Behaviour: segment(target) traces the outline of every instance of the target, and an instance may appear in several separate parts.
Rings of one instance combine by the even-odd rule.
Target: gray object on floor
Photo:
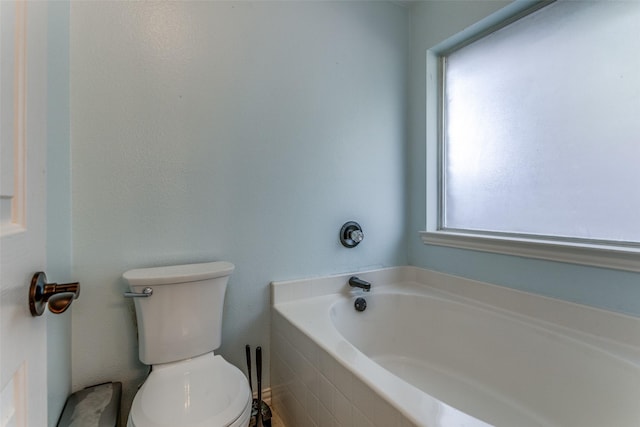
[[[56,427],[117,427],[119,418],[122,387],[120,382],[107,383],[89,387],[74,393],[68,398],[59,421]]]

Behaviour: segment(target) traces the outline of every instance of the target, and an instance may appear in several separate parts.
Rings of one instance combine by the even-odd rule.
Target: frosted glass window
[[[449,229],[622,242],[640,242],[640,1],[558,1],[443,57],[442,201],[441,228]]]

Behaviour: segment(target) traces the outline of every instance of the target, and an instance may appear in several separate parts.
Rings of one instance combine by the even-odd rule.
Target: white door
[[[47,100],[46,44],[47,16],[46,2],[0,0],[0,23],[1,27],[0,52],[0,311],[0,427],[45,427],[47,422],[47,401],[46,316],[31,317],[28,305],[28,289],[33,272],[44,271],[46,260],[45,246],[46,230],[46,198],[45,187]]]

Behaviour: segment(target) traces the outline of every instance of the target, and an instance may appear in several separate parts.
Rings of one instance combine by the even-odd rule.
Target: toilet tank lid
[[[223,261],[170,266],[134,269],[128,271],[123,274],[123,278],[128,281],[131,286],[143,286],[182,283],[210,279],[229,275],[233,272],[235,267],[232,263]]]

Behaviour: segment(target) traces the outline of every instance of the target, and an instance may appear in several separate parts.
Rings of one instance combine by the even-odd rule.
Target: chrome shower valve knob
[[[358,245],[364,238],[364,234],[361,226],[357,222],[353,221],[349,221],[342,225],[340,232],[340,241],[342,245],[348,248],[352,248]]]

